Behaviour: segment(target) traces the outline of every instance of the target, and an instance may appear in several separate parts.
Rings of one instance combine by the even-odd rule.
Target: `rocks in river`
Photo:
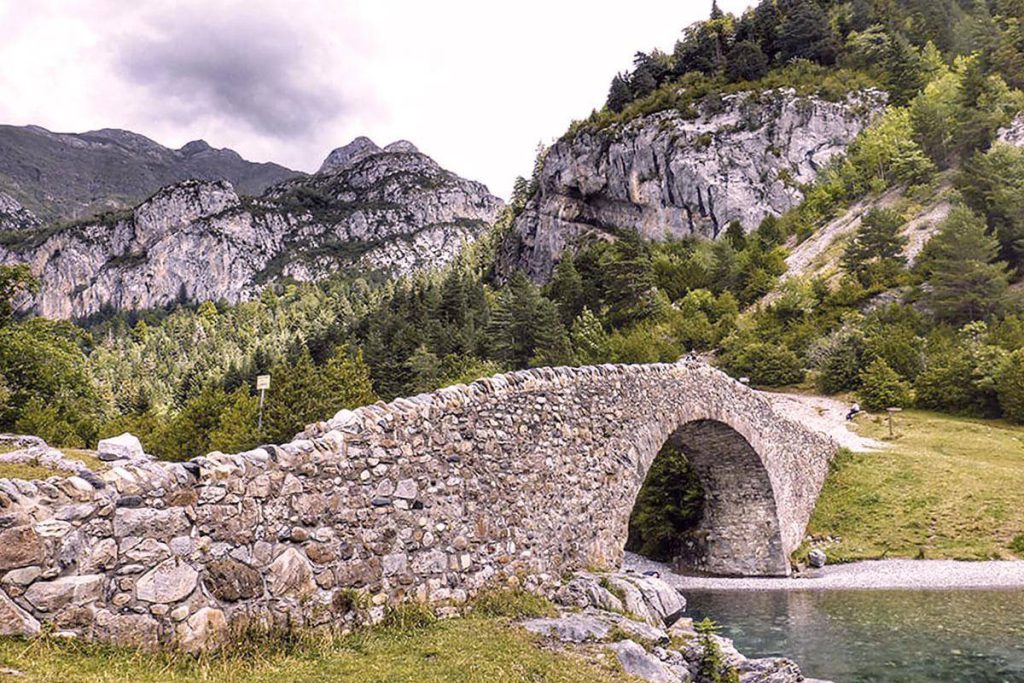
[[[571,578],[553,597],[566,608],[558,616],[525,620],[520,625],[528,631],[543,636],[563,648],[584,649],[601,648],[611,652],[625,672],[652,683],[685,683],[701,680],[701,664],[705,656],[704,646],[690,618],[680,616],[686,602],[676,590],[657,577],[622,572],[608,575],[581,573]],[[798,683],[805,680],[796,664],[785,658],[749,658],[738,652],[729,638],[713,635],[711,639],[720,652],[725,664],[736,671],[741,683]]]
[[[824,567],[827,562],[827,556],[824,551],[817,549],[812,549],[808,555],[808,562],[811,567],[816,569]]]

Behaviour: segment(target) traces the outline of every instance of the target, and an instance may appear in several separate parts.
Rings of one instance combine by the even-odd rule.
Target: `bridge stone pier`
[[[767,399],[700,361],[671,364],[538,369],[507,374],[406,399],[340,412],[328,422],[311,425],[292,442],[235,454],[213,453],[181,464],[125,459],[97,477],[52,478],[45,481],[0,480],[0,634],[34,634],[45,624],[84,637],[150,646],[174,643],[191,650],[209,645],[233,625],[254,624],[270,627],[346,625],[379,619],[388,607],[410,599],[441,605],[461,602],[488,585],[555,584],[566,573],[587,568],[617,566],[622,560],[630,512],[653,459],[670,440],[685,450],[704,484],[706,501],[701,526],[684,560],[695,569],[721,574],[787,575],[788,557],[801,540],[835,448],[833,441],[775,413]]]

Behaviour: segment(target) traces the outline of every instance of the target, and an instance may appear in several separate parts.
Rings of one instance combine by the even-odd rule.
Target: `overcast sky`
[[[407,138],[453,172],[485,182],[496,195],[508,196],[515,175],[528,175],[537,144],[558,138],[573,118],[583,118],[603,103],[611,76],[630,65],[634,51],[656,47],[669,51],[685,25],[708,16],[711,0],[596,0],[521,0],[511,3],[445,0],[0,0],[0,123],[40,125],[64,133],[107,127],[126,128],[174,148],[199,137],[218,147],[230,147],[253,161],[274,161],[299,170],[314,171],[330,150],[364,134],[381,144]],[[723,10],[739,12],[748,0],[721,0]]]

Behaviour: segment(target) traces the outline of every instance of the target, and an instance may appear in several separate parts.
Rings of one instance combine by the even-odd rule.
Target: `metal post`
[[[261,432],[262,430],[262,423],[264,402],[265,390],[261,389],[260,392],[259,410],[258,423],[258,431]]]
[[[258,431],[262,432],[262,423],[264,403],[265,395],[265,391],[270,388],[270,375],[259,375],[256,379],[256,387],[260,392],[258,424]]]

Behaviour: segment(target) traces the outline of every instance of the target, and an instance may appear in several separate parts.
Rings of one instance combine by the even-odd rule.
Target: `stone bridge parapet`
[[[799,545],[835,449],[833,441],[777,414],[767,399],[700,361],[671,364],[537,369],[500,375],[418,396],[341,412],[328,422],[311,425],[292,442],[235,454],[214,453],[183,463],[122,461],[98,478],[77,476],[40,481],[0,480],[0,634],[34,634],[45,624],[85,637],[151,646],[176,643],[188,649],[203,647],[230,625],[253,623],[270,627],[344,625],[378,619],[389,606],[411,599],[438,604],[460,603],[486,585],[549,581],[578,569],[619,566],[633,502],[658,451],[671,440],[685,449],[702,480],[706,499],[699,551],[691,559],[696,569],[725,574],[787,574],[789,554]]]

